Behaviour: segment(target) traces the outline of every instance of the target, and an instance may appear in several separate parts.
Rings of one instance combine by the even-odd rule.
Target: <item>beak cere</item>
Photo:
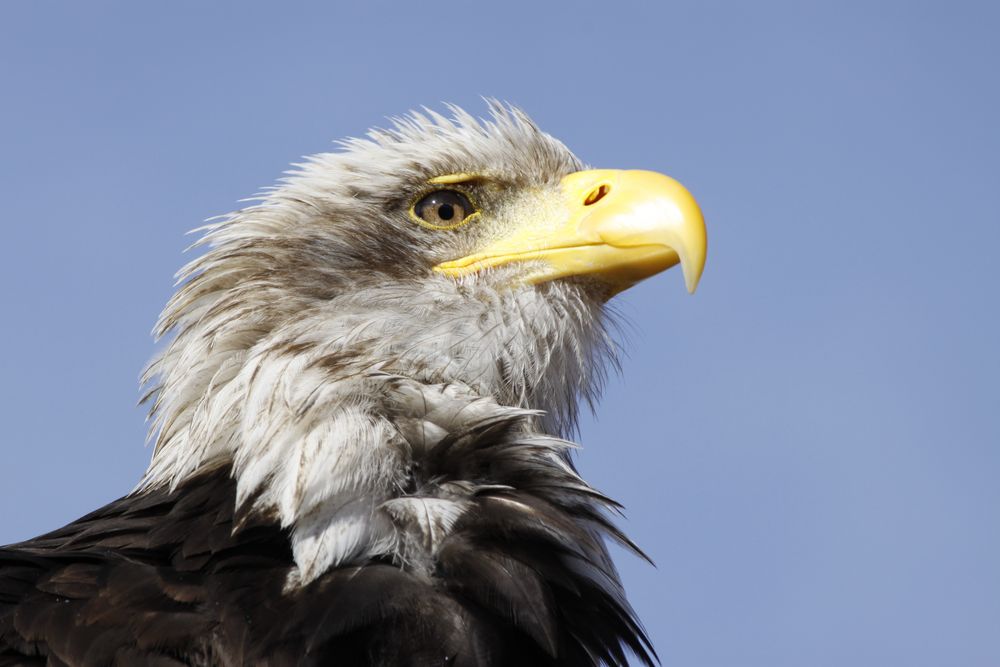
[[[437,265],[434,270],[449,276],[460,277],[489,268],[515,263],[530,263],[524,283],[534,284],[571,276],[591,276],[607,283],[615,294],[680,262],[688,290],[693,293],[701,276],[706,258],[707,239],[703,215],[691,194],[675,180],[658,173],[646,171],[592,170],[568,174],[561,182],[562,208],[567,214],[556,220],[527,220],[514,233],[491,244],[476,254]]]

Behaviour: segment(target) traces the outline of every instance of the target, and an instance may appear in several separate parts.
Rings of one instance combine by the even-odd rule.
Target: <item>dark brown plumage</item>
[[[233,533],[235,485],[227,468],[204,473],[171,492],[163,489],[121,499],[57,531],[0,550],[0,665],[378,665],[625,665],[624,645],[650,664],[652,648],[630,610],[607,593],[607,584],[616,580],[596,533],[580,529],[581,517],[614,531],[599,508],[611,509],[614,503],[571,484],[560,466],[541,457],[529,440],[518,436],[519,419],[485,422],[436,446],[416,483],[472,480],[493,487],[480,493],[442,544],[433,573],[409,572],[384,559],[334,570],[289,595],[282,591],[293,562],[286,532],[259,516]]]

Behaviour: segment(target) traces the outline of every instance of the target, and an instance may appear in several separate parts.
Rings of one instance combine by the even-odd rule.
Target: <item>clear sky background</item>
[[[711,250],[697,296],[687,297],[679,270],[658,276],[616,300],[632,324],[623,376],[611,381],[597,415],[582,422],[580,465],[589,480],[628,506],[626,528],[659,567],[617,554],[626,586],[667,666],[984,666],[1000,664],[1000,269],[1000,17],[996,3],[758,2],[471,3],[135,2],[6,2],[0,5],[0,178],[2,231],[0,358],[0,543],[23,539],[58,526],[130,490],[148,461],[136,376],[154,351],[148,332],[167,297],[190,229],[273,181],[290,162],[417,106],[454,102],[484,114],[483,94],[516,102],[593,166],[654,169],[676,176],[698,196],[708,219]]]

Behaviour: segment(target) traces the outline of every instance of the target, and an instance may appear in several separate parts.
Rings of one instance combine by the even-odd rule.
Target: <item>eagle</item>
[[[678,263],[692,293],[704,268],[707,246],[704,219],[692,195],[672,178],[648,171],[590,169],[516,107],[492,101],[485,119],[456,108],[413,112],[329,152],[309,156],[243,208],[201,227],[200,255],[184,267],[153,333],[167,341],[143,374],[154,449],[149,467],[133,492],[53,532],[0,549],[0,665],[96,666],[379,665],[384,666],[627,665],[631,655],[648,665],[657,655],[627,599],[605,544],[610,539],[642,554],[613,521],[619,506],[582,479],[571,460],[578,406],[594,403],[617,348],[607,301],[623,290]]]

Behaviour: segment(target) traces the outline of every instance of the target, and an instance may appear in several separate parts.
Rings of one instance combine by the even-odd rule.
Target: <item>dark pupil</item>
[[[455,213],[454,208],[451,204],[441,204],[438,210],[438,215],[440,219],[445,220],[450,220],[454,217]]]

